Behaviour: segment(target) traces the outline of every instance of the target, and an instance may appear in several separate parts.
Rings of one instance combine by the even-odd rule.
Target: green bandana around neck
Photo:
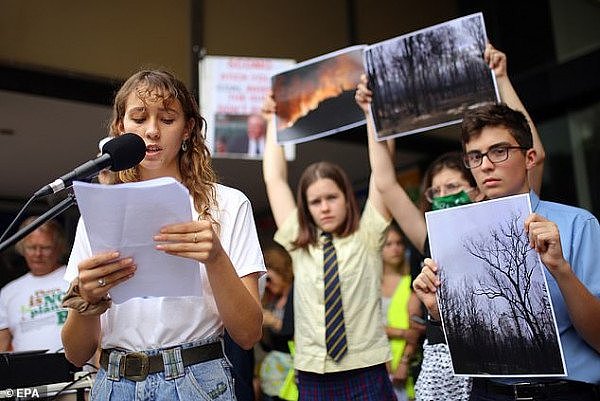
[[[471,199],[466,192],[463,190],[457,193],[440,197],[435,197],[432,202],[432,210],[439,210],[453,207],[472,203]]]

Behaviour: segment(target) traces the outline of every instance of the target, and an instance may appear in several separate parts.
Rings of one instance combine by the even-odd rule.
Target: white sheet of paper
[[[83,218],[93,253],[118,250],[122,257],[132,257],[137,267],[134,277],[109,290],[114,303],[121,303],[133,297],[156,297],[201,296],[201,280],[198,262],[186,258],[169,255],[155,249],[156,242],[152,239],[164,225],[192,221],[191,204],[188,189],[172,178],[166,177],[147,181],[112,185],[91,184],[80,182],[74,182],[73,186],[79,209]]]

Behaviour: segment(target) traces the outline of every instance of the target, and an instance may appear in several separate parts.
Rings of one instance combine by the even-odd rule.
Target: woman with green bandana
[[[384,197],[393,201],[386,202],[391,213],[407,237],[421,254],[428,256],[427,233],[424,215],[424,211],[443,209],[482,200],[484,196],[477,188],[473,177],[462,161],[461,152],[452,152],[444,154],[434,161],[426,171],[422,184],[421,209],[415,205],[397,181],[390,153],[384,142],[376,142],[371,131],[369,137],[369,150],[373,177],[378,188],[386,188]],[[441,326],[428,320],[426,326],[426,340],[423,346],[423,358],[420,372],[415,385],[416,400],[437,400],[441,399],[468,400],[471,386],[471,378],[454,376],[449,350]],[[360,87],[357,93],[357,102],[362,94]],[[372,124],[368,123],[368,132],[372,130]]]

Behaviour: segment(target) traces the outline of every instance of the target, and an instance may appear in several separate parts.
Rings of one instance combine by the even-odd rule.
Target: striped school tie
[[[347,352],[347,344],[340,284],[338,272],[337,259],[336,252],[332,242],[332,237],[330,233],[323,233],[324,241],[323,249],[324,257],[324,291],[325,317],[326,331],[325,329],[327,353],[335,362],[339,362]]]

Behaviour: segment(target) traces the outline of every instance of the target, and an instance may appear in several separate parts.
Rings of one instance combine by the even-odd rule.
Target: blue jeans
[[[161,372],[148,375],[144,381],[137,382],[122,378],[115,380],[109,379],[106,371],[101,368],[98,372],[91,393],[91,401],[98,401],[174,401],[178,400],[183,401],[191,400],[210,401],[235,401],[234,385],[231,373],[231,367],[229,361],[225,358],[220,358],[185,367],[183,376],[172,379],[165,379],[165,373]],[[148,354],[153,354],[159,351],[149,351]],[[201,343],[194,343],[191,345],[198,345]],[[187,343],[184,347],[190,346]]]

